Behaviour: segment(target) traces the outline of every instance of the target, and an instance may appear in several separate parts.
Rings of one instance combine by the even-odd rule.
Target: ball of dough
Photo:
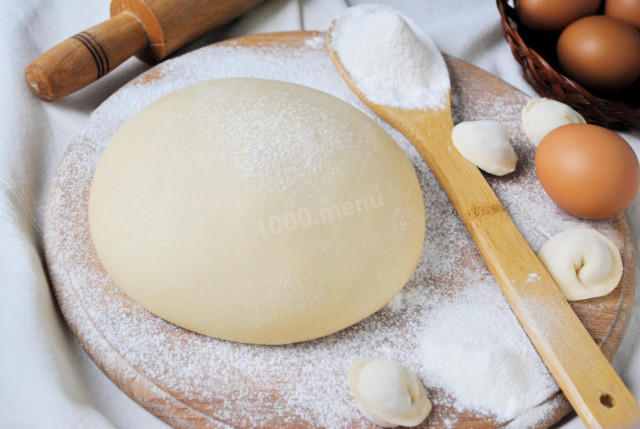
[[[553,100],[545,98],[531,98],[522,111],[522,122],[525,133],[528,139],[533,145],[538,146],[541,140],[551,131],[563,125],[574,123],[586,123],[584,117],[566,104]]]
[[[424,207],[420,186],[410,161],[388,134],[363,112],[321,91],[282,82],[241,78],[209,81],[180,89],[156,100],[124,124],[110,140],[94,174],[89,200],[89,222],[95,250],[110,277],[130,297],[156,315],[185,328],[213,337],[248,343],[271,344],[292,343],[328,335],[357,322],[386,305],[409,279],[421,254],[425,229]]]
[[[539,257],[565,296],[569,300],[582,300],[606,295],[617,286],[622,276],[623,270],[620,252],[613,242],[595,230],[578,228],[569,230],[556,235],[544,244],[539,253]]]
[[[388,359],[375,359],[369,358],[356,361],[349,370],[348,379],[348,384],[352,394],[356,400],[359,409],[365,417],[375,424],[382,427],[415,426],[421,423],[428,415],[433,407],[426,395],[424,387],[415,374],[399,363]]]
[[[517,161],[517,155],[510,143],[509,135],[505,128],[498,122],[490,120],[473,121],[461,122],[454,127],[452,134],[452,141],[457,150],[468,160],[487,173],[499,176],[514,172]]]

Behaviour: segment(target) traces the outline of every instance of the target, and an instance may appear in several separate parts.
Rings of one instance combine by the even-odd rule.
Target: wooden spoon
[[[511,307],[552,375],[576,411],[589,428],[640,428],[640,407],[588,333],[541,262],[521,234],[477,167],[462,157],[452,144],[451,135],[453,126],[450,104],[450,88],[446,89],[446,105],[440,108],[406,109],[377,104],[371,101],[355,83],[332,47],[332,33],[335,27],[335,21],[327,36],[327,47],[333,62],[347,84],[370,109],[401,132],[420,152],[449,198],[472,237]],[[434,49],[433,55],[441,57],[440,51]],[[400,75],[388,79],[403,79]]]

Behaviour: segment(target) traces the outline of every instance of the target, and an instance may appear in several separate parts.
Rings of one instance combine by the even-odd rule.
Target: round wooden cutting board
[[[425,198],[427,230],[424,252],[415,274],[401,293],[403,298],[350,328],[321,339],[293,345],[268,347],[231,343],[189,332],[155,317],[122,293],[106,274],[93,249],[86,215],[91,178],[103,149],[114,132],[135,112],[167,92],[199,81],[224,77],[258,77],[295,82],[329,92],[370,113],[343,84],[324,49],[323,33],[297,32],[250,36],[210,46],[159,65],[122,88],[94,112],[83,129],[71,143],[59,167],[49,195],[44,234],[46,257],[55,293],[63,315],[84,349],[111,380],[134,400],[167,423],[179,427],[372,427],[359,413],[347,389],[346,375],[350,363],[359,357],[378,356],[396,358],[414,370],[423,381],[434,404],[433,412],[421,427],[499,427],[512,421],[461,407],[453,394],[430,384],[420,363],[420,324],[432,312],[456,300],[472,286],[485,287],[492,304],[508,312],[497,287],[459,219],[419,155],[401,135],[376,118],[405,151],[414,164]],[[623,215],[596,223],[575,218],[558,209],[541,190],[534,173],[534,147],[527,143],[520,125],[520,112],[528,97],[492,75],[456,58],[446,57],[451,76],[454,121],[495,118],[507,126],[520,160],[516,172],[504,177],[485,176],[535,252],[552,235],[570,228],[593,227],[611,239],[621,251],[625,270],[619,286],[605,297],[571,303],[573,308],[609,360],[613,358],[627,326],[633,305],[635,267],[628,225]],[[570,411],[569,403],[553,387],[540,403],[516,417],[512,427],[548,427]],[[438,297],[424,306],[420,297]]]

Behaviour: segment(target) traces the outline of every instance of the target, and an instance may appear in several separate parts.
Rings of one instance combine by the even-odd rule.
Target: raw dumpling
[[[557,101],[545,98],[532,98],[527,103],[522,112],[522,122],[525,133],[528,139],[533,145],[537,146],[540,142],[550,131],[563,125],[574,123],[586,123],[585,118],[569,106]]]
[[[597,231],[589,229],[571,229],[556,235],[544,244],[539,253],[539,257],[565,296],[569,300],[582,300],[606,295],[617,286],[622,276],[623,268],[619,250],[611,241]]]
[[[502,176],[514,171],[517,161],[517,156],[510,142],[508,132],[500,123],[490,120],[473,121],[461,122],[454,127],[452,134],[452,140],[455,147],[465,158],[473,163],[482,170],[493,175]]]
[[[375,424],[382,427],[415,426],[421,423],[431,411],[432,405],[427,396],[421,381],[407,368],[395,361],[387,359],[375,359],[369,358],[356,361],[352,366],[348,375],[348,385],[357,403],[359,409],[366,418]]]

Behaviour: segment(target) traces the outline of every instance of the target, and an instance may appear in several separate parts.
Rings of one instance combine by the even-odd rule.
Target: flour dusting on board
[[[341,63],[356,85],[370,101],[378,104],[409,109],[445,108],[450,87],[448,71],[441,54],[432,39],[416,26],[412,27],[393,9],[378,4],[350,7],[339,15],[334,22],[331,30],[331,45]]]
[[[511,420],[546,400],[555,389],[555,384],[539,356],[530,345],[525,333],[518,325],[512,323],[496,324],[500,320],[508,320],[513,316],[508,308],[498,304],[501,298],[500,293],[484,282],[480,281],[465,287],[448,305],[437,308],[425,315],[425,329],[421,338],[421,353],[428,380],[432,383],[456,394],[458,408],[476,410],[495,415],[501,420]]]
[[[115,93],[92,115],[62,161],[49,198],[46,247],[54,284],[65,284],[65,288],[57,287],[58,300],[69,324],[107,373],[132,387],[131,395],[150,409],[179,408],[189,422],[223,423],[244,427],[313,426],[332,427],[368,427],[348,391],[346,379],[349,366],[359,358],[371,356],[397,360],[419,375],[435,405],[428,422],[435,427],[455,427],[463,422],[456,417],[461,409],[473,414],[485,413],[499,425],[522,413],[512,424],[519,429],[539,426],[561,405],[556,402],[535,406],[557,391],[507,304],[450,203],[414,147],[395,130],[372,114],[345,85],[322,47],[323,36],[314,36],[299,48],[250,48],[230,45],[208,47],[167,62],[154,71],[159,78],[145,82],[150,73]],[[415,273],[391,305],[350,328],[321,339],[288,346],[254,346],[222,341],[185,331],[152,315],[120,292],[100,266],[90,241],[85,200],[96,164],[111,135],[131,116],[159,97],[175,89],[204,80],[226,77],[251,77],[281,80],[317,88],[353,104],[370,114],[400,145],[415,166],[425,200],[427,229],[425,247]],[[519,129],[510,130],[521,163],[514,178],[489,178],[492,186],[535,251],[548,237],[569,228],[597,226],[598,230],[616,242],[616,233],[610,226],[563,216],[537,183],[533,166],[534,152]],[[506,331],[512,347],[498,347],[485,340],[480,356],[506,362],[512,352],[519,354],[513,365],[523,365],[531,377],[507,374],[496,384],[491,375],[492,366],[470,365],[477,377],[493,391],[491,400],[477,402],[483,386],[471,386],[436,360],[446,357],[459,361],[472,353],[469,336],[455,334],[445,341],[441,334],[463,330],[478,318],[482,328],[472,336]],[[454,107],[454,114],[467,120],[493,118],[505,123],[517,123],[520,113],[517,107],[506,108],[490,94],[471,109]],[[507,403],[500,403],[501,397],[528,390],[526,397],[516,396]],[[466,322],[461,314],[470,305],[476,305]],[[516,95],[515,104],[524,105],[526,96]],[[445,317],[450,312],[460,317]]]

